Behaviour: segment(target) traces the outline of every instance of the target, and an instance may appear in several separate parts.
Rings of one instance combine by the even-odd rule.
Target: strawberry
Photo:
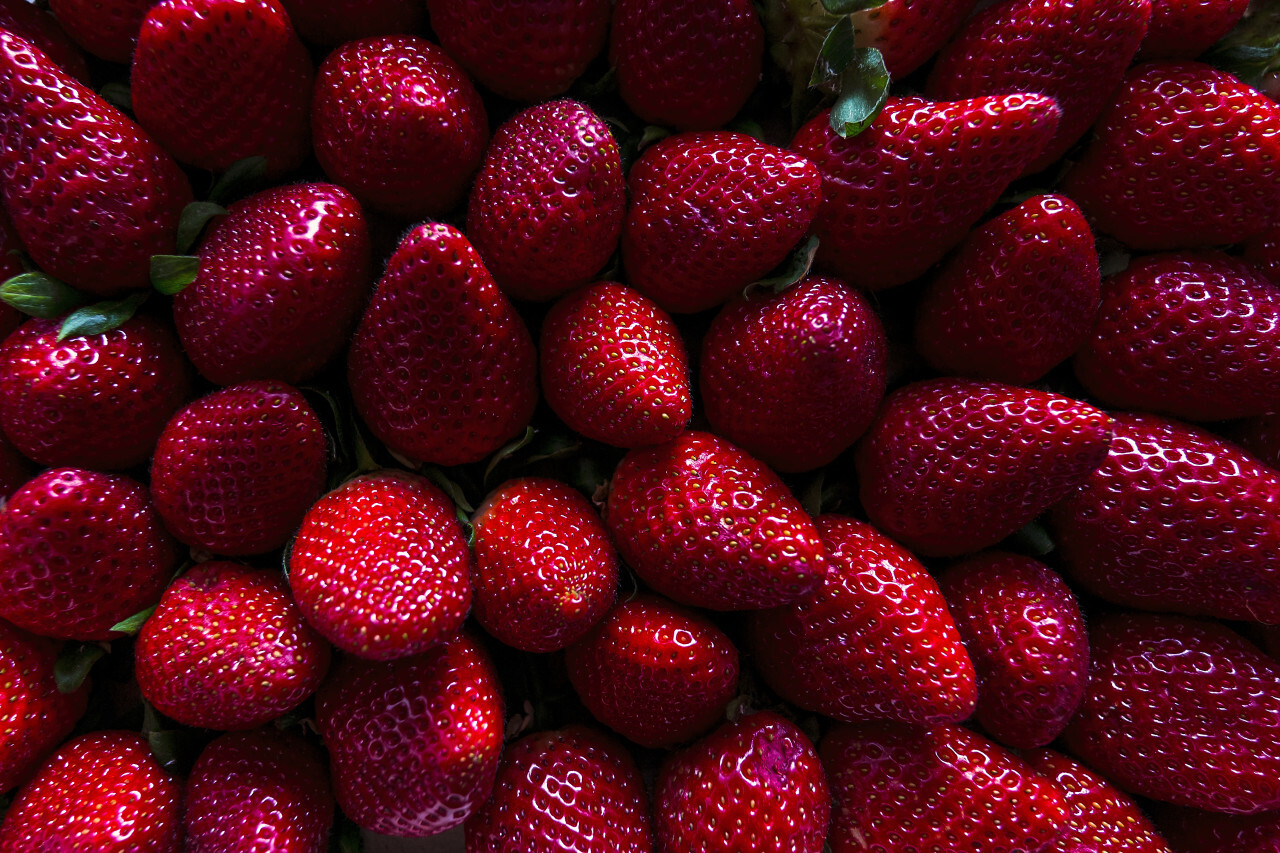
[[[341,811],[365,829],[384,834],[416,837],[434,835],[460,825],[486,800],[493,786],[502,750],[504,709],[498,677],[488,656],[465,632],[421,655],[388,662],[371,662],[349,657],[341,660],[317,696],[317,724],[329,753],[334,792]]]
[[[984,212],[994,204],[1008,184],[1046,147],[1056,131],[1061,111],[1049,96],[1016,94],[937,104],[913,97],[891,97],[872,125],[856,137],[845,139],[835,134],[826,111],[802,127],[790,147],[816,164],[823,175],[823,201],[811,229],[820,240],[818,263],[856,286],[877,291],[917,278],[961,241]]]
[[[289,582],[305,619],[341,649],[365,658],[387,660],[423,652],[460,631],[471,604],[471,558],[451,501],[425,478],[400,471],[388,470],[351,479],[310,508],[289,552]]]
[[[475,613],[477,621],[503,644],[534,653],[562,649],[577,640],[605,616],[615,602],[619,571],[616,553],[606,528],[592,504],[578,492],[555,479],[529,477],[505,482],[490,494],[473,515],[475,566]]]
[[[499,285],[511,297],[542,301],[587,284],[609,259],[617,247],[627,202],[619,150],[606,124],[588,107],[575,101],[563,100],[536,106],[515,115],[496,131],[470,195],[466,231]],[[450,9],[464,5],[449,3]]]
[[[526,427],[537,403],[536,352],[524,323],[492,279],[475,250],[460,232],[446,224],[425,224],[412,230],[396,250],[356,331],[347,362],[348,379],[358,411],[373,433],[393,450],[414,459],[446,466],[482,460]]]
[[[1242,420],[1233,427],[1227,437],[1242,447],[1259,460],[1273,469],[1280,470],[1280,415],[1270,414]]]
[[[660,593],[686,604],[716,610],[756,609],[803,601],[821,587],[826,568],[822,546],[811,519],[774,472],[730,443],[709,433],[690,431],[665,444],[631,451],[614,472],[604,515],[622,555],[646,583]]]
[[[950,567],[938,582],[979,678],[976,719],[994,739],[1013,748],[1027,749],[1047,745],[1061,733],[1083,700],[1088,678],[1089,652],[1085,623],[1077,600],[1060,576],[1034,559],[992,550]]]
[[[1152,62],[1134,67],[1095,127],[1096,136],[1077,165],[1067,175],[1062,190],[1076,201],[1099,229],[1138,250],[1159,250],[1203,247],[1237,242],[1264,230],[1280,216],[1280,172],[1273,165],[1280,157],[1280,136],[1273,131],[1280,119],[1280,105],[1228,74],[1195,62]]]
[[[1256,267],[1261,273],[1280,285],[1280,225],[1259,233],[1245,242],[1244,258]]]
[[[278,187],[253,196],[233,206],[228,216],[216,224],[200,250],[200,268],[195,280],[174,298],[174,317],[184,349],[203,376],[222,386],[257,379],[280,379],[294,384],[312,377],[344,347],[371,290],[371,252],[369,230],[359,204],[346,190],[330,184],[310,183]]]
[[[467,821],[465,829],[466,850],[470,853],[557,853],[571,849],[579,853],[653,853],[653,843],[644,780],[623,744],[584,726],[571,725],[559,730],[529,735],[510,745],[504,753],[492,795]]]
[[[891,394],[857,449],[856,462],[862,503],[873,524],[914,551],[930,556],[953,556],[980,550],[1004,539],[1076,489],[1105,460],[1111,437],[1110,418],[1090,405],[1056,394],[999,384],[950,379],[917,382]]]
[[[1093,324],[1100,298],[1099,262],[1091,231],[1078,207],[1064,196],[1046,195],[1033,197],[974,231],[917,302],[915,347],[931,366],[941,373],[1025,385],[1036,381],[1080,348]]]
[[[574,431],[593,440],[627,448],[657,444],[675,439],[687,425],[693,413],[688,362],[684,342],[671,317],[651,300],[622,284],[604,281],[565,296],[553,306],[542,324],[539,348],[542,386],[549,407]]]
[[[49,6],[68,35],[89,53],[107,61],[128,65],[131,61],[142,23],[150,7],[156,4],[157,0],[49,0]]]
[[[330,46],[375,36],[415,33],[423,29],[425,14],[421,0],[279,0],[288,12],[292,24],[301,37],[312,44]]]
[[[1159,823],[1169,841],[1170,849],[1179,853],[1280,853],[1280,811],[1248,816],[1220,814],[1192,809],[1170,807],[1163,810],[1158,816]]]
[[[43,271],[91,294],[106,295],[148,287],[151,255],[173,253],[180,212],[191,199],[190,185],[178,166],[143,130],[24,41],[0,31],[0,77],[8,81],[0,90],[0,191],[18,234],[33,260]]]
[[[665,759],[656,781],[654,800],[655,831],[659,850],[674,853],[714,853],[749,850],[764,853],[821,853],[830,823],[831,797],[824,771],[812,743],[795,724],[771,712],[762,711],[725,724],[708,737]]]
[[[60,321],[32,319],[0,345],[0,423],[12,444],[26,456],[45,465],[111,470],[130,468],[148,460],[165,424],[190,396],[190,371],[172,333],[162,323],[145,316],[135,316],[112,331],[59,341]]]
[[[167,424],[156,446],[151,472],[156,509],[177,538],[187,544],[227,556],[258,554],[277,549],[292,535],[324,485],[327,451],[323,428],[303,396],[296,389],[278,382],[250,382],[217,391],[185,407]]]
[[[184,823],[187,837],[187,850],[193,853],[239,853],[250,850],[268,850],[272,853],[317,853],[328,849],[329,833],[334,821],[334,800],[329,788],[327,769],[319,749],[300,738],[269,729],[226,734],[211,742],[201,753],[186,786]]]
[[[35,473],[34,466],[13,447],[0,432],[0,500],[6,499],[20,488]]]
[[[1092,657],[1090,686],[1083,705],[1063,735],[1067,747],[1124,791],[1162,801],[1214,811],[1249,814],[1280,807],[1280,666],[1234,632],[1218,624],[1173,616],[1146,614],[1116,614],[1094,621],[1089,634]]]
[[[328,177],[352,191],[366,205],[401,219],[416,220],[441,215],[457,205],[482,161],[489,138],[485,107],[477,91],[461,68],[440,48],[420,38],[406,35],[364,39],[343,45],[328,56],[318,71],[312,108],[312,128],[316,156]]]
[[[20,790],[0,827],[0,850],[13,851],[57,851],[61,853],[178,853],[182,848],[182,785],[158,766],[144,737],[125,731],[97,731],[70,741],[49,759],[30,782]]]
[[[86,86],[91,86],[90,74],[84,56],[59,25],[56,19],[25,0],[0,0],[0,29],[22,38],[44,54],[70,76]]]
[[[852,17],[859,47],[875,47],[881,51],[886,68],[894,78],[905,77],[921,66],[938,51],[974,8],[978,0],[888,0],[881,5],[854,13]]]
[[[1116,415],[1111,453],[1081,488],[1052,510],[1050,520],[1062,563],[1070,577],[1096,595],[1130,607],[1245,620],[1280,622],[1280,523],[1276,522],[1280,499],[1280,474],[1231,444],[1209,433],[1152,415]]]
[[[736,695],[738,682],[738,652],[729,638],[704,616],[651,595],[641,595],[618,604],[603,620],[567,649],[565,659],[569,679],[582,702],[598,720],[639,745],[650,747],[668,747],[701,735],[723,718],[726,705]]]
[[[681,0],[617,0],[610,32],[610,63],[616,68],[618,91],[629,108],[647,123],[672,126],[680,130],[705,130],[727,124],[743,106],[761,78],[764,46],[764,31],[750,0],[713,0],[691,6]]]
[[[543,101],[565,92],[604,48],[612,10],[610,0],[548,0],[514,5],[495,0],[426,0],[432,26],[444,49],[486,88],[506,98],[530,102]]]
[[[808,278],[781,293],[734,297],[719,313],[703,339],[700,382],[707,419],[714,430],[776,470],[786,472],[813,470],[829,463],[855,442],[870,424],[885,391],[887,343],[881,322],[864,297],[834,279]]]
[[[628,182],[631,197],[622,237],[622,256],[629,283],[672,313],[692,313],[716,306],[781,263],[809,228],[821,200],[821,178],[816,167],[803,158],[740,133],[724,131],[670,136],[647,148],[630,171]]]
[[[0,283],[24,272],[21,255],[25,250],[17,236],[14,226],[2,204],[0,204]],[[0,343],[20,325],[25,318],[21,313],[7,303],[0,301]],[[13,0],[23,5],[27,5],[21,0]]]
[[[1262,276],[1246,263],[1216,252],[1152,255],[1140,259],[1107,281],[1096,326],[1075,359],[1075,373],[1091,394],[1110,406],[1167,414],[1189,420],[1216,420],[1260,415],[1280,409],[1280,286]]]
[[[1143,42],[1139,56],[1142,60],[1167,58],[1194,59],[1234,28],[1249,7],[1249,0],[1151,0],[1152,11],[1151,24],[1146,38]]]
[[[833,853],[1030,853],[1043,851],[1067,823],[1068,813],[1061,789],[1000,747],[958,726],[923,728],[896,723],[839,724],[821,741],[820,752],[834,796],[833,821],[829,843]]]
[[[936,582],[910,553],[862,521],[826,514],[816,520],[830,565],[825,582],[817,594],[799,604],[753,613],[747,633],[758,671],[774,691],[797,706],[840,720],[890,719],[927,724],[962,721],[973,712],[976,694],[974,669]]]
[[[176,547],[157,516],[146,487],[126,477],[65,468],[47,470],[28,482],[10,498],[0,518],[0,617],[42,636],[89,641],[107,640],[119,636],[111,627],[157,602],[176,565]]]

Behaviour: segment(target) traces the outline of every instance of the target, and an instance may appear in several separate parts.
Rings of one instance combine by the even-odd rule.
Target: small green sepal
[[[108,647],[103,643],[79,643],[66,647],[56,661],[54,667],[55,682],[60,693],[67,694],[74,693],[82,687],[94,664],[105,655]]]
[[[108,333],[118,328],[130,319],[149,296],[149,292],[143,291],[118,300],[97,303],[77,309],[68,315],[62,323],[57,337],[58,341],[74,338]]]
[[[749,284],[743,291],[744,298],[749,298],[762,291],[768,291],[777,294],[781,293],[800,282],[809,275],[819,248],[819,237],[812,235],[789,256],[784,266],[778,274]]]
[[[841,138],[850,138],[859,134],[872,124],[887,102],[891,77],[885,66],[881,52],[875,48],[856,48],[850,65],[840,74],[838,95],[830,114],[830,126]]]
[[[227,208],[215,203],[204,201],[196,201],[187,205],[181,213],[176,235],[176,247],[178,252],[184,254],[190,253],[207,224],[215,217],[228,214]]]
[[[117,623],[111,627],[111,631],[133,636],[139,632],[146,621],[154,612],[156,607],[153,605]]]
[[[253,156],[233,163],[221,176],[210,191],[209,201],[225,206],[238,199],[255,191],[264,184],[267,170],[267,158],[263,156]]]
[[[199,258],[191,255],[153,255],[151,259],[150,272],[152,286],[161,294],[171,296],[180,292],[194,281],[199,271]]]
[[[86,298],[84,294],[57,279],[42,272],[32,271],[14,276],[0,284],[0,300],[25,314],[42,319],[55,319],[83,304]]]

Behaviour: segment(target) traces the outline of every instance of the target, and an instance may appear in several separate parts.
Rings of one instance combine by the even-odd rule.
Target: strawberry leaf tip
[[[42,272],[25,272],[10,278],[0,285],[0,300],[25,314],[42,319],[51,319],[61,316],[83,304],[86,296],[70,286]]]
[[[209,201],[225,206],[231,202],[251,193],[261,187],[265,181],[267,166],[267,158],[263,156],[254,156],[236,162],[229,166],[210,191]]]
[[[843,73],[853,62],[857,48],[855,39],[856,35],[851,19],[846,17],[836,22],[825,37],[813,67],[809,82],[809,87],[820,87],[837,82]]]
[[[81,688],[94,664],[106,654],[106,646],[101,643],[79,643],[66,647],[55,663],[54,670],[56,686],[60,693],[72,694]]]
[[[821,0],[822,6],[828,13],[841,15],[845,15],[877,8],[884,5],[888,0]]]
[[[116,632],[132,636],[137,634],[141,629],[146,620],[153,614],[156,608],[152,606],[141,611],[113,625],[110,630]]]
[[[195,280],[199,270],[199,260],[197,256],[183,255],[153,255],[151,259],[150,275],[153,288],[165,295],[176,295]]]
[[[189,204],[182,210],[176,234],[176,245],[179,252],[184,253],[190,252],[207,224],[214,218],[228,213],[227,209],[217,203],[196,201]]]
[[[852,62],[840,75],[839,93],[830,115],[831,128],[842,138],[849,138],[857,135],[870,126],[886,104],[890,80],[881,52],[875,48],[856,48]]]
[[[103,334],[118,328],[135,314],[137,310],[149,296],[148,292],[143,291],[118,300],[97,303],[74,310],[64,319],[60,327],[57,340],[61,341],[72,338]]]
[[[743,292],[744,298],[749,298],[754,294],[764,290],[777,294],[782,292],[795,285],[808,276],[818,252],[819,239],[816,235],[812,235],[790,255],[778,274],[759,280],[748,285]]]
[[[103,99],[116,108],[129,113],[133,112],[130,86],[123,82],[112,82],[104,85],[99,93]]]

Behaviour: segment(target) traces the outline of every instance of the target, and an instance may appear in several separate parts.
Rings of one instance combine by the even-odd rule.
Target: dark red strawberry
[[[165,425],[190,396],[190,370],[170,330],[147,316],[135,316],[113,331],[59,341],[60,321],[31,319],[0,345],[0,422],[8,439],[26,456],[45,465],[110,470],[129,468],[147,462]]]
[[[173,253],[179,214],[192,197],[188,180],[169,155],[138,126],[21,39],[0,30],[0,77],[7,81],[0,89],[0,190],[16,230],[34,262],[47,273],[91,294],[106,295],[149,287],[151,255]]]
[[[820,240],[818,262],[853,285],[874,290],[901,284],[919,276],[955,246],[1054,136],[1061,112],[1051,97],[1018,94],[939,104],[912,97],[892,97],[868,130],[848,140],[836,135],[825,111],[800,129],[790,147],[816,164],[823,175],[823,201],[811,230]]]
[[[915,347],[931,366],[941,373],[1025,385],[1036,381],[1080,348],[1093,324],[1100,298],[1099,262],[1092,234],[1078,207],[1064,196],[1044,195],[1032,198],[973,232],[917,303]]]
[[[612,738],[577,724],[559,730],[529,735],[506,748],[491,797],[467,820],[465,832],[466,850],[470,853],[556,853],[571,850],[581,853],[650,853],[654,850],[644,780],[625,747]]]
[[[215,392],[187,406],[167,424],[156,447],[151,472],[155,505],[169,530],[183,543],[228,556],[259,554],[279,548],[295,532],[307,509],[319,495],[324,484],[327,450],[322,425],[302,395],[293,387],[278,382],[250,382]]]
[[[707,418],[714,430],[780,472],[807,471],[826,465],[854,443],[870,424],[885,391],[887,343],[880,319],[862,296],[834,279],[808,278],[781,293],[737,296],[719,312],[703,340],[699,379]]]
[[[890,719],[927,724],[962,721],[973,712],[976,696],[974,669],[936,582],[909,552],[865,523],[841,516],[823,515],[817,521],[829,566],[825,583],[814,597],[795,605],[762,611],[752,615],[748,635],[758,670],[772,689],[797,706],[840,720]]]
[[[364,829],[384,834],[417,837],[433,835],[460,825],[487,799],[493,787],[502,751],[504,707],[497,675],[485,651],[465,632],[424,654],[389,662],[372,662],[350,657],[341,660],[317,697],[317,723],[329,753],[334,793],[343,813]]]
[[[687,355],[681,335],[670,316],[649,299],[624,285],[605,281],[567,295],[554,305],[542,324],[539,348],[542,388],[549,406],[572,430],[588,438],[621,447],[646,446],[676,439],[691,419],[692,404]]]
[[[774,472],[738,448],[711,433],[688,431],[667,444],[630,451],[615,471],[604,515],[623,557],[652,589],[683,603],[715,610],[758,609],[803,601],[821,587],[826,568],[821,542],[809,516]]]
[[[87,86],[91,85],[89,70],[84,56],[59,25],[57,20],[26,0],[0,0],[0,28],[29,42],[76,80]]]
[[[724,131],[670,136],[647,148],[630,172],[628,182],[631,197],[622,237],[622,254],[628,282],[669,312],[688,313],[715,307],[782,262],[807,231],[820,204],[822,179],[814,165],[803,158],[740,133]]]
[[[915,383],[890,394],[856,452],[861,501],[872,523],[913,550],[929,556],[953,556],[991,547],[1075,490],[1106,458],[1111,436],[1110,417],[1090,405],[1056,394],[994,383],[941,379]]]
[[[1241,446],[1259,460],[1274,469],[1280,470],[1280,415],[1270,414],[1243,420],[1234,426],[1226,436]]]
[[[497,130],[471,192],[467,216],[467,232],[500,287],[513,298],[543,301],[589,283],[617,248],[626,208],[626,192],[619,150],[606,124],[588,107],[575,101],[563,100],[536,106],[515,115]],[[468,4],[448,3],[450,9]]]
[[[1139,54],[1140,59],[1178,58],[1193,59],[1202,53],[1230,31],[1242,17],[1249,5],[1249,0],[1151,0],[1152,14],[1150,27]]]
[[[176,546],[161,524],[145,487],[126,477],[67,468],[47,470],[30,481],[11,497],[0,517],[0,616],[41,636],[90,641],[113,639],[112,626],[157,602],[176,565]]]
[[[614,11],[610,35],[610,63],[616,68],[618,89],[627,106],[646,122],[689,130],[711,129],[728,123],[744,105],[761,77],[765,35],[751,0],[713,0],[691,6],[681,0],[619,0]]]
[[[49,0],[49,6],[67,34],[89,53],[108,61],[128,65],[131,61],[141,26],[149,8],[156,4],[157,0]]]
[[[889,0],[881,5],[852,15],[858,46],[873,47],[881,51],[886,68],[894,78],[906,76],[921,66],[943,45],[976,5],[977,0]]]
[[[419,226],[410,232],[393,255],[356,332],[348,358],[348,379],[357,409],[374,434],[393,450],[414,459],[448,466],[482,460],[527,427],[537,402],[536,351],[523,321],[496,285],[469,241],[452,226],[436,223]]]
[[[6,499],[15,492],[29,479],[35,474],[35,467],[12,446],[0,432],[0,500]]]
[[[416,33],[422,30],[425,22],[425,10],[420,0],[281,0],[298,34],[312,44],[330,46],[375,36]]]
[[[200,270],[195,280],[174,298],[174,317],[184,349],[203,376],[222,386],[255,379],[279,379],[296,384],[314,375],[345,346],[371,290],[371,254],[369,230],[359,204],[346,190],[330,184],[310,183],[278,187],[253,196],[231,207],[230,215],[216,224],[200,250]]]
[[[0,204],[0,283],[24,272],[21,253],[26,252],[16,233],[14,226],[2,204]],[[0,343],[26,319],[19,311],[4,302],[0,302]],[[25,6],[25,0],[11,0]]]
[[[289,581],[301,611],[310,623],[342,649],[365,658],[387,660],[423,652],[460,631],[471,605],[471,558],[453,504],[441,490],[422,477],[400,471],[388,470],[354,478],[320,500],[308,511],[289,553]]]
[[[1157,814],[1158,823],[1169,840],[1169,848],[1177,853],[1280,853],[1280,812],[1268,812],[1256,815],[1237,815],[1221,814],[1186,808],[1167,807]]]
[[[669,747],[701,735],[723,718],[727,704],[737,693],[739,668],[737,651],[730,639],[703,615],[650,595],[641,595],[621,603],[583,637],[567,649],[565,658],[569,679],[583,703],[599,721],[638,744],[649,747]]]
[[[489,136],[485,106],[466,74],[443,50],[423,39],[409,35],[372,38],[347,43],[330,54],[318,71],[312,108],[312,129],[317,157],[329,178],[349,189],[368,206],[402,219],[415,220],[442,215],[457,205],[482,161]]]

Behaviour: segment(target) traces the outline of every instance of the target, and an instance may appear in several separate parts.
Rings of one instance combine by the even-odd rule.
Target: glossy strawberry
[[[576,101],[562,100],[536,106],[515,115],[496,131],[470,195],[466,230],[500,287],[511,297],[540,301],[551,299],[591,281],[616,251],[626,207],[626,193],[619,150],[606,124],[588,107]],[[450,9],[467,4],[448,3]]]
[[[852,14],[858,47],[875,47],[881,51],[886,68],[894,78],[906,76],[921,66],[945,43],[976,5],[976,0],[889,0],[879,6]]]
[[[1062,111],[1046,96],[1018,94],[937,104],[913,97],[891,97],[869,129],[847,140],[836,135],[825,112],[800,129],[790,147],[816,164],[823,175],[823,201],[811,229],[820,240],[818,263],[852,284],[873,290],[894,286],[918,277],[960,242],[985,211],[1053,138]]]
[[[682,603],[715,610],[757,609],[802,601],[820,588],[826,569],[821,542],[810,518],[775,473],[737,447],[709,433],[690,431],[665,444],[631,451],[614,472],[604,516],[624,559],[651,588]]]
[[[49,6],[67,34],[89,53],[107,61],[128,65],[131,61],[142,23],[149,10],[158,0],[49,0]]]
[[[821,200],[821,177],[814,165],[803,158],[740,133],[724,131],[670,136],[647,148],[629,172],[628,184],[631,196],[622,238],[622,255],[628,282],[669,312],[687,314],[716,306],[777,266],[808,230]]]
[[[295,29],[302,38],[313,44],[331,46],[370,37],[421,32],[425,19],[425,10],[420,0],[281,0]]]
[[[35,474],[35,467],[12,446],[0,432],[0,499],[6,499],[20,488],[29,479]]]
[[[91,85],[89,70],[84,57],[59,24],[58,20],[25,0],[0,0],[0,28],[25,40],[43,53],[72,77],[87,86]]]
[[[289,554],[289,583],[305,618],[340,648],[365,658],[387,660],[423,652],[460,631],[471,604],[471,558],[451,500],[425,478],[399,471],[388,470],[351,479],[316,503],[307,513]]]
[[[348,356],[348,379],[358,412],[375,435],[395,451],[417,460],[451,466],[483,459],[528,426],[537,401],[536,352],[523,321],[493,281],[474,248],[460,232],[446,224],[426,224],[412,230],[396,250],[359,325]]]
[[[1261,232],[1245,242],[1244,258],[1272,281],[1280,284],[1280,225],[1269,230]]]
[[[834,279],[808,278],[779,294],[761,293],[736,297],[720,311],[703,339],[699,381],[707,418],[714,430],[776,470],[786,472],[811,470],[827,464],[855,442],[870,424],[885,391],[887,346],[883,325],[865,298]]]
[[[683,340],[671,317],[648,298],[621,284],[603,281],[565,296],[553,306],[542,324],[539,348],[542,389],[548,404],[560,419],[582,436],[616,446],[633,448],[674,440],[691,420],[692,408],[688,360]]]
[[[891,394],[855,453],[862,503],[873,524],[913,550],[929,556],[950,556],[972,552],[998,543],[1075,490],[1105,460],[1111,436],[1110,418],[1090,405],[1056,394],[994,383],[941,379],[914,383]]]
[[[1169,848],[1177,853],[1280,853],[1280,812],[1268,812],[1256,815],[1235,815],[1214,813],[1193,809],[1170,807],[1161,811],[1157,818],[1161,828],[1169,840]]]
[[[567,649],[565,659],[569,678],[580,699],[596,719],[638,744],[649,747],[668,747],[701,735],[723,718],[726,706],[736,693],[739,673],[738,652],[728,637],[703,615],[647,594],[622,602],[581,639]]]
[[[155,450],[151,471],[155,505],[169,530],[182,542],[226,556],[258,554],[277,549],[292,535],[324,485],[327,450],[322,426],[303,396],[294,388],[278,382],[250,382],[217,391],[185,407],[166,425]]]
[[[1249,5],[1249,0],[1151,0],[1152,14],[1150,27],[1139,54],[1140,59],[1176,58],[1193,59],[1202,53],[1230,31],[1242,17]]]

